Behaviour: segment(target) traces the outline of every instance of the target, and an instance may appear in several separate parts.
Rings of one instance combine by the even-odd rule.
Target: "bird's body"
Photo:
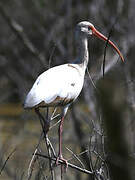
[[[96,36],[101,39],[108,42],[116,51],[124,62],[124,59],[118,48],[115,46],[113,42],[109,40],[103,35],[95,29],[95,28],[90,22],[84,21],[77,24],[75,38],[76,36],[76,50],[77,54],[76,58],[74,62],[70,64],[66,64],[58,66],[51,68],[40,75],[35,82],[32,88],[25,99],[24,108],[34,108],[39,116],[39,117],[43,119],[39,111],[40,106],[41,107],[52,107],[61,106],[62,108],[61,120],[59,128],[59,151],[57,161],[57,163],[59,159],[64,160],[67,165],[67,161],[63,159],[62,154],[62,146],[61,148],[62,141],[61,136],[62,132],[62,128],[64,117],[70,104],[78,97],[82,89],[84,80],[85,73],[89,58],[88,49],[88,37],[92,35]]]
[[[27,108],[44,107],[48,107],[65,106],[69,104],[75,100],[78,96],[82,90],[85,72],[85,68],[83,70],[81,64],[63,64],[65,65],[56,66],[47,70],[38,77],[29,93],[28,94],[25,103],[24,107]]]

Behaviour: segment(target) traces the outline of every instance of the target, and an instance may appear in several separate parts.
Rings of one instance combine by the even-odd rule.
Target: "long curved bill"
[[[122,54],[118,48],[117,47],[112,41],[108,40],[108,38],[106,37],[98,31],[93,27],[92,26],[92,31],[93,35],[97,36],[99,38],[105,41],[108,41],[109,44],[112,45],[112,46],[116,51],[119,55],[122,61],[124,62],[124,58]]]

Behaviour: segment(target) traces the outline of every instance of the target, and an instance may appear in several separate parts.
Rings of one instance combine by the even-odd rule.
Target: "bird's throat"
[[[77,54],[76,63],[81,65],[84,66],[85,70],[86,69],[88,62],[89,57],[88,50],[88,40],[86,36],[78,36],[77,40],[76,38],[76,42]]]

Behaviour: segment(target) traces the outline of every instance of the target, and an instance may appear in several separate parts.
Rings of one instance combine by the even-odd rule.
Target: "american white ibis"
[[[124,59],[120,51],[119,50],[112,41],[109,40],[103,35],[98,31],[95,28],[90,22],[84,21],[77,24],[75,36],[77,52],[77,56],[74,62],[57,66],[49,69],[43,73],[38,77],[30,91],[25,99],[24,108],[34,108],[38,114],[39,115],[40,114],[39,109],[39,108],[44,107],[55,107],[60,106],[62,109],[61,120],[59,128],[59,151],[57,161],[60,159],[64,161],[67,164],[66,160],[62,157],[62,145],[61,147],[62,141],[62,137],[61,139],[62,131],[63,121],[69,106],[79,95],[81,91],[83,86],[85,73],[89,58],[88,51],[88,38],[92,35],[93,35],[103,40],[108,42],[116,51],[119,55],[122,61],[124,61]]]

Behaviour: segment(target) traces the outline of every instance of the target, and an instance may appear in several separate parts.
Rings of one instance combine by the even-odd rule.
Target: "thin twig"
[[[50,117],[51,121],[55,116],[54,116],[57,110],[57,107],[55,107],[51,115],[51,119]]]
[[[56,126],[56,125],[60,123],[61,119],[59,120],[48,129],[51,129]]]
[[[54,47],[52,49],[51,55],[50,55],[48,68],[52,67],[51,66],[52,59],[54,52],[56,48],[56,44],[54,44]]]
[[[54,120],[55,119],[61,115],[59,114],[55,115],[55,114],[57,110],[57,106],[55,109],[54,107],[54,110],[51,116],[50,121]]]
[[[38,150],[37,147],[34,152],[31,160],[28,168],[28,180],[30,180],[30,179],[32,175],[34,163],[35,163],[37,158],[36,154]]]
[[[42,132],[39,139],[38,143],[34,152],[31,160],[29,164],[28,171],[28,180],[30,180],[30,179],[32,175],[34,163],[36,162],[36,158],[35,155],[38,151],[39,146],[43,136],[43,132]]]
[[[55,114],[57,111],[57,107],[55,107],[53,112],[52,113],[51,118],[50,116],[50,121],[52,121],[60,116],[60,114],[55,115]]]
[[[87,70],[86,68],[88,75],[88,76],[93,86],[97,92],[99,91],[96,86],[93,80],[92,79],[92,78],[89,72],[88,68],[87,66]]]
[[[55,119],[61,115],[59,114],[56,115],[51,118],[51,121]]]
[[[49,163],[51,174],[52,180],[54,180],[54,171],[52,166],[53,166],[51,158],[52,157],[52,148],[49,148],[52,147],[52,143],[51,145],[50,147],[50,142],[47,134],[46,135],[45,140],[48,153],[49,159]],[[54,150],[54,147],[53,149]],[[54,151],[54,152],[55,152],[56,151]],[[54,154],[53,153],[53,155],[54,155]]]
[[[51,160],[52,154],[52,151],[53,153],[54,151],[55,153],[54,148],[53,149],[53,152],[52,149],[51,147],[54,147],[52,146],[53,145],[51,144],[49,138],[48,137],[48,133],[47,135],[48,131],[44,131],[45,126],[48,125],[49,125],[50,128],[49,110],[49,107],[47,107],[46,118],[44,120],[44,124],[42,128],[42,129],[44,133],[44,137],[47,149],[48,153],[48,155],[50,158],[49,159],[49,163],[51,174],[52,180],[54,180],[54,171],[52,167],[53,165]],[[50,144],[52,145],[50,146]],[[54,157],[54,154],[53,155]]]
[[[80,156],[88,152],[87,148],[85,151],[81,152],[78,154],[76,155],[79,156]]]
[[[8,161],[13,154],[16,150],[16,147],[8,156],[3,165],[0,171],[0,176],[5,167]]]
[[[91,140],[92,142],[92,134],[90,137],[88,150],[89,158],[89,162],[91,170],[94,171],[93,163],[92,158],[92,154],[90,148],[92,144]]]
[[[76,155],[73,151],[66,147],[67,150],[77,159],[82,166],[84,168],[85,168],[84,164],[82,162],[78,157],[78,155]]]
[[[106,56],[106,52],[109,41],[110,38],[114,27],[117,22],[118,18],[118,16],[115,20],[115,21],[112,26],[109,32],[105,46],[104,51],[103,65],[103,78],[105,74],[105,68]]]

